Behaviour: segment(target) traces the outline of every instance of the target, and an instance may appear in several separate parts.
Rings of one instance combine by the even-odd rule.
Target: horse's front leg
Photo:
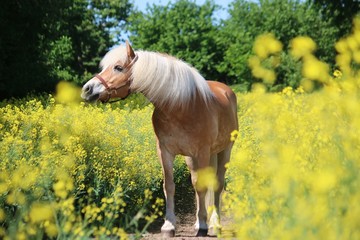
[[[161,231],[165,237],[174,237],[175,235],[176,219],[174,211],[174,202],[175,186],[173,178],[173,167],[174,155],[170,153],[167,149],[162,146],[158,140],[157,145],[157,150],[160,161],[162,166],[164,181],[163,187],[166,200],[166,209],[165,222],[162,227]]]

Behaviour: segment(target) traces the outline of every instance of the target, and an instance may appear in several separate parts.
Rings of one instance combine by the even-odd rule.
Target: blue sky
[[[174,2],[176,0],[133,0],[134,4],[134,5],[137,9],[141,11],[145,11],[147,3],[151,5],[153,4],[160,5],[165,5],[170,2]],[[214,0],[215,4],[220,5],[225,10],[220,10],[216,12],[216,18],[223,19],[227,18],[228,15],[226,9],[227,11],[228,5],[234,0]],[[203,3],[207,0],[195,0],[196,3],[202,5],[200,4],[205,4]]]

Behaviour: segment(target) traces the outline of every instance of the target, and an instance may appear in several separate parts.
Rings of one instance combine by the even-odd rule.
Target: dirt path
[[[195,218],[195,214],[186,214],[179,217],[177,222],[178,222],[176,233],[174,238],[170,239],[179,240],[177,239],[186,240],[196,239],[205,240],[212,240],[217,239],[217,236],[199,237],[195,237],[196,233],[194,228]],[[155,239],[164,239],[160,231],[161,225],[163,221],[161,218],[156,223],[149,228],[148,233],[144,235],[142,239],[146,240]],[[234,239],[234,232],[231,228],[231,219],[227,217],[223,217],[221,222],[223,227],[222,235],[221,239]]]

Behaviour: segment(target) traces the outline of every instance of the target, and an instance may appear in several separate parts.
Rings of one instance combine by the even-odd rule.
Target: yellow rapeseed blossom
[[[218,187],[218,183],[216,175],[214,170],[212,167],[208,167],[208,168],[201,169],[197,171],[197,175],[196,188],[201,191],[208,189],[216,190]]]
[[[282,51],[282,43],[275,38],[274,35],[269,33],[270,34],[265,34],[261,35],[256,38],[254,43],[253,50],[256,55],[249,58],[248,63],[254,77],[261,79],[267,84],[271,85],[275,82],[276,78],[276,73],[271,69],[264,67],[263,61],[269,60],[272,67],[276,67],[280,64],[280,59],[277,55]]]
[[[291,50],[290,52],[294,58],[299,59],[303,57],[313,53],[316,49],[316,43],[309,37],[304,36],[300,36],[291,40],[290,45]]]
[[[273,34],[269,33],[268,34],[264,34],[257,37],[255,40],[253,49],[255,53],[260,59],[264,59],[268,57],[272,54],[275,54],[281,52],[282,48],[283,47],[281,42],[276,39]]]
[[[353,20],[353,27],[354,31],[360,31],[360,16],[356,16]]]
[[[310,56],[307,56],[304,60],[302,74],[305,78],[312,80],[316,80],[322,82],[326,82],[329,78],[329,66],[325,63],[320,61],[314,57]]]
[[[47,234],[50,238],[52,238],[56,237],[58,233],[58,229],[56,225],[57,224],[51,223],[49,223],[46,227],[45,225],[45,230]]]
[[[318,60],[313,54],[317,47],[311,39],[302,37],[292,41],[293,56],[303,61],[303,72],[302,88],[298,90],[287,87],[279,94],[265,92],[263,85],[259,85],[260,91],[253,91],[247,94],[238,94],[239,114],[239,133],[242,137],[235,142],[231,160],[228,165],[228,193],[224,195],[225,208],[232,216],[237,239],[356,239],[360,234],[360,209],[359,205],[360,197],[354,187],[360,184],[359,168],[360,142],[360,122],[359,73],[357,68],[359,47],[357,34],[360,30],[360,20],[351,36],[345,37],[336,44],[338,69],[330,77],[328,65]],[[305,91],[313,90],[316,81],[322,83],[325,88],[310,94],[301,94]],[[262,64],[257,57],[248,62],[252,69]]]
[[[335,45],[335,48],[339,54],[340,53],[343,54],[348,52],[349,50],[348,45],[347,47],[347,43],[345,39],[343,39],[339,40]]]
[[[3,182],[4,183],[0,183],[0,195],[1,195],[7,192],[9,188],[8,184]]]
[[[238,136],[239,132],[238,130],[235,130],[231,132],[230,140],[234,142]]]
[[[68,82],[63,81],[59,83],[56,88],[56,94],[55,99],[60,103],[68,103],[66,104],[80,103],[81,99],[80,95],[81,93],[81,89]]]
[[[0,209],[0,222],[4,221],[5,219],[5,213],[3,209]]]
[[[64,181],[58,181],[58,182],[54,184],[53,188],[55,192],[55,195],[59,197],[64,199],[65,198],[66,198],[68,194],[68,190],[66,188],[66,182]]]
[[[333,76],[337,79],[341,79],[342,75],[342,72],[339,70],[335,70],[333,74]]]
[[[52,221],[54,218],[54,210],[52,205],[47,203],[34,203],[31,207],[29,214],[30,221],[33,223],[38,223],[46,221]]]

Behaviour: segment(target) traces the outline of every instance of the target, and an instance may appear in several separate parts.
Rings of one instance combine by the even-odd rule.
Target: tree
[[[157,5],[147,6],[147,13],[135,12],[129,17],[129,24],[130,38],[135,48],[163,52],[175,56],[188,62],[198,69],[207,79],[222,79],[216,68],[217,63],[222,60],[222,49],[216,39],[219,27],[214,25],[214,21],[213,14],[217,7],[213,1],[207,1],[201,6],[197,5],[194,1],[184,0],[179,0],[174,3],[170,3],[165,6],[155,6]]]
[[[320,59],[332,63],[335,54],[333,47],[336,40],[337,29],[331,25],[331,21],[322,17],[311,3],[294,0],[260,0],[257,2],[253,2],[242,0],[234,0],[229,11],[231,17],[223,22],[222,40],[228,44],[223,63],[219,65],[218,69],[223,73],[228,73],[231,82],[244,84],[249,86],[251,82],[255,81],[248,66],[247,59],[252,53],[252,45],[256,36],[265,33],[272,32],[284,45],[284,50],[286,50],[291,39],[300,35],[311,36],[319,46],[316,53]],[[278,69],[278,78],[276,84],[281,86],[290,85],[295,87],[299,84],[300,78],[300,73],[296,72],[299,68],[297,63],[286,54],[282,56],[282,67]],[[292,69],[295,73],[288,70]]]
[[[0,11],[0,30],[2,33],[0,39],[0,76],[1,80],[0,87],[0,99],[7,97],[21,95],[30,89],[44,89],[48,87],[49,79],[47,79],[48,71],[44,62],[44,57],[39,46],[41,38],[45,39],[47,35],[46,29],[55,26],[55,20],[61,13],[55,9],[61,9],[59,2],[54,2],[52,5],[44,0],[42,4],[37,1],[19,1],[9,1],[3,2]],[[47,14],[50,18],[46,19]]]
[[[115,39],[110,32],[115,32],[122,28],[132,6],[128,0],[57,0],[53,1],[47,0],[38,1],[34,0],[23,1],[19,0],[3,2],[0,11],[0,31],[5,34],[0,35],[0,99],[11,97],[23,96],[31,91],[47,91],[52,89],[59,80],[64,80],[80,82],[91,73],[98,71],[98,63],[101,57],[114,43]]]
[[[50,48],[52,51],[57,50],[60,46],[64,46],[64,36],[69,37],[71,47],[65,48],[72,53],[69,61],[70,67],[73,72],[74,78],[70,79],[76,82],[81,82],[86,77],[98,71],[98,65],[101,58],[115,43],[115,38],[119,36],[119,33],[124,26],[125,21],[128,16],[132,6],[128,0],[75,0],[69,8],[65,11],[64,18],[61,24],[60,33],[54,44],[55,48]]]
[[[339,33],[337,37],[339,38],[345,36],[351,32],[353,18],[358,14],[360,14],[360,2],[356,0],[307,0],[314,3],[316,7],[320,9],[321,13],[327,18],[332,20],[334,25],[339,29]]]

